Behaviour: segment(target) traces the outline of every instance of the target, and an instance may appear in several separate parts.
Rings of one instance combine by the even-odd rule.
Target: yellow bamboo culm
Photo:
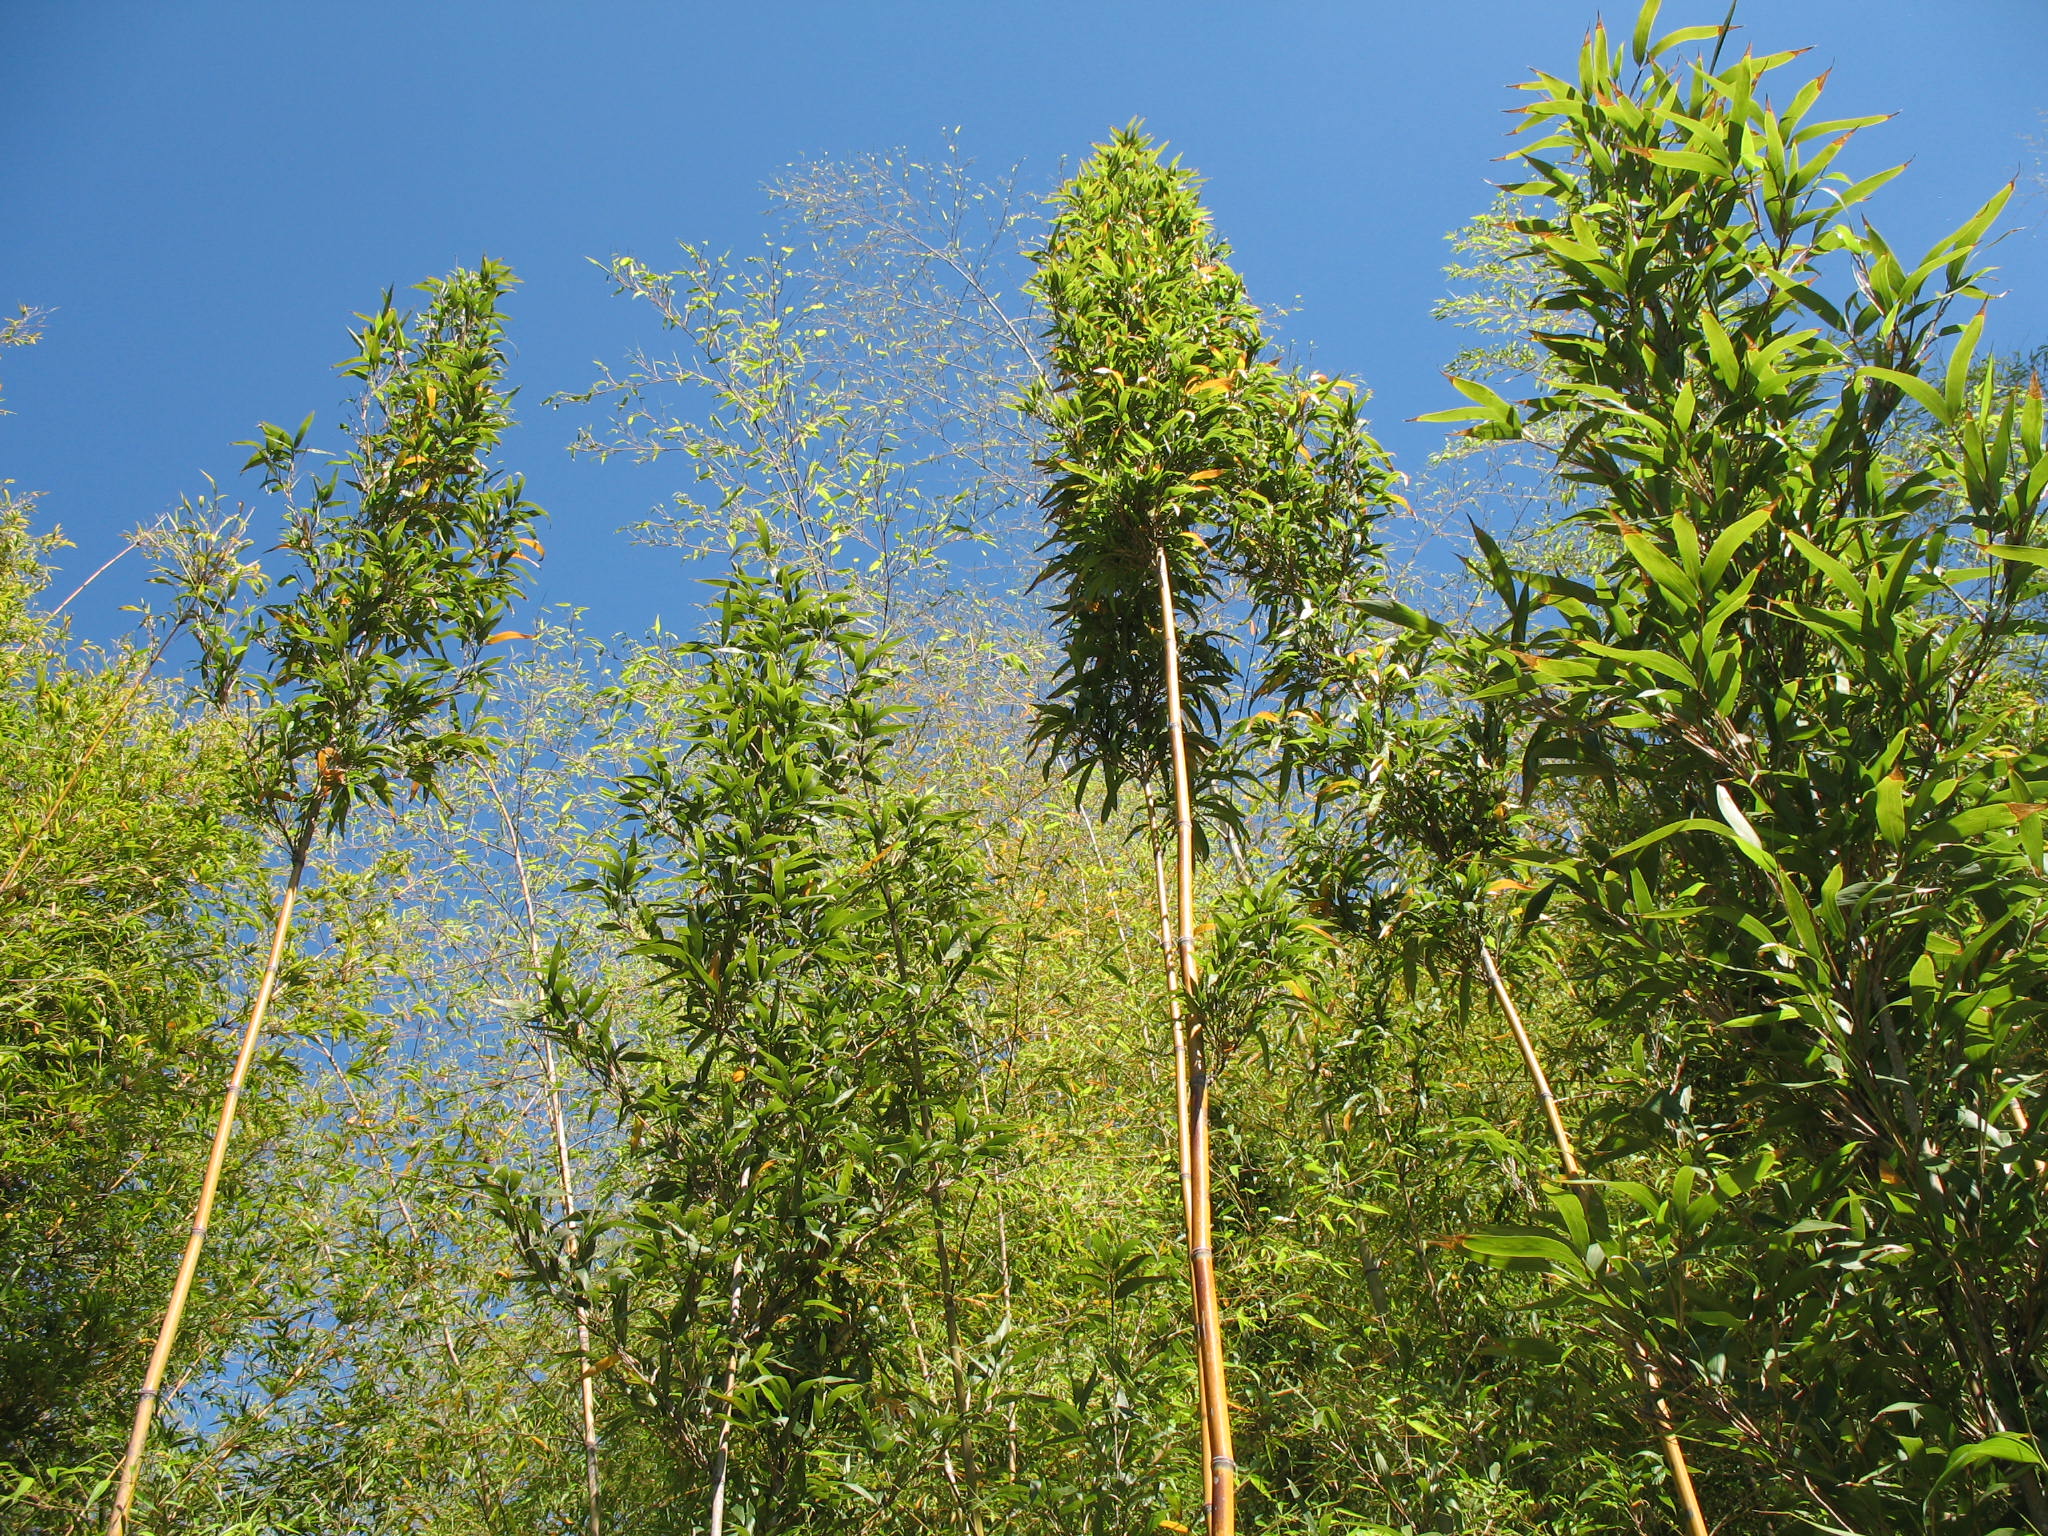
[[[1195,1247],[1189,1109],[1187,1045],[1181,1001],[1181,973],[1173,929],[1172,903],[1168,892],[1163,851],[1147,805],[1148,830],[1152,843],[1161,958],[1164,967],[1174,1069],[1177,1151],[1185,1247]],[[1203,1468],[1208,1468],[1213,1457],[1208,1415],[1201,1414]]]
[[[1214,1264],[1208,1123],[1209,1052],[1202,1019],[1197,1015],[1185,1031],[1185,1078],[1182,1098],[1186,1128],[1185,1171],[1189,1220],[1189,1261],[1203,1422],[1207,1522],[1210,1536],[1234,1536],[1236,1475]],[[1181,991],[1192,995],[1199,981],[1194,938],[1193,817],[1179,678],[1177,627],[1168,559],[1163,546],[1156,553],[1165,660],[1167,722],[1172,764],[1176,844],[1176,948]]]
[[[1500,973],[1489,945],[1480,937],[1478,952],[1482,970],[1514,1037],[1547,1122],[1567,1183],[1576,1187],[1587,1182],[1548,1079],[1520,1013]],[[1673,1478],[1674,1499],[1685,1522],[1688,1536],[1711,1536],[1697,1496],[1687,1460],[1662,1390],[1662,1382],[1648,1348],[1638,1339],[1629,1342],[1633,1366],[1644,1387],[1654,1429]]]
[[[241,1097],[275,988],[323,797],[317,794],[308,805],[292,850],[290,872],[274,926],[268,958],[251,1007],[211,1145],[192,1224],[160,1330],[148,1362],[118,1480],[107,1528],[107,1536],[125,1536],[160,1392],[200,1260]]]

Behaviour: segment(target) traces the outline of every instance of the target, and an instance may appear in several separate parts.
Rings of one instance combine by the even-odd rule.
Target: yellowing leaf
[[[1195,382],[1186,387],[1185,394],[1192,395],[1209,392],[1228,392],[1231,387],[1230,379],[1221,377],[1216,377]]]
[[[1894,846],[1902,844],[1906,834],[1904,807],[1904,774],[1896,768],[1876,785],[1875,806],[1877,824],[1881,836]]]
[[[1717,784],[1715,791],[1716,803],[1723,820],[1731,829],[1739,840],[1753,848],[1762,849],[1762,841],[1753,826],[1736,804],[1725,785]]]
[[[514,640],[534,638],[531,634],[513,630],[503,630],[490,635],[484,643],[493,644]]]
[[[1212,468],[1194,472],[1186,477],[1190,483],[1198,483],[1212,480],[1221,476],[1225,471],[1218,468]]]

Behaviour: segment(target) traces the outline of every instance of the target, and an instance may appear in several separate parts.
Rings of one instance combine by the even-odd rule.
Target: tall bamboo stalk
[[[1154,828],[1148,802],[1147,821],[1152,844],[1159,931],[1160,954],[1165,973],[1174,1070],[1177,1152],[1185,1247],[1195,1247],[1189,1109],[1187,1045],[1181,999],[1181,974],[1173,932],[1172,907],[1168,892],[1163,851]],[[1207,1414],[1201,1414],[1203,1468],[1209,1468],[1212,1459],[1211,1428]]]
[[[602,1536],[600,1458],[594,1403],[594,1378],[591,1370],[589,1308],[580,1300],[576,1307],[581,1425],[585,1466],[586,1536]],[[573,1216],[577,1211],[571,1160],[552,1042],[543,1035],[538,1042],[564,1216]],[[522,902],[529,964],[537,979],[541,969],[538,916],[519,828],[493,782],[490,789],[505,826]]]
[[[1214,1267],[1208,1121],[1209,1050],[1203,1023],[1197,1015],[1186,1030],[1186,1076],[1183,1096],[1187,1128],[1186,1166],[1190,1223],[1189,1261],[1205,1439],[1206,1504],[1210,1536],[1234,1536],[1236,1474]],[[1182,989],[1191,995],[1199,983],[1194,937],[1193,846],[1192,799],[1182,716],[1177,629],[1169,564],[1164,546],[1155,551],[1164,644],[1167,718],[1174,790],[1177,901],[1175,942]]]
[[[1489,945],[1482,936],[1477,941],[1479,960],[1490,988],[1509,1025],[1546,1118],[1568,1185],[1579,1186],[1587,1182],[1547,1077],[1521,1015],[1499,971]],[[1628,1341],[1633,1365],[1644,1387],[1654,1429],[1672,1475],[1675,1499],[1690,1536],[1709,1536],[1687,1460],[1662,1389],[1661,1377],[1646,1345],[1637,1339]]]
[[[159,1395],[201,1257],[240,1100],[272,997],[288,940],[292,916],[308,860],[323,795],[316,793],[307,805],[291,850],[290,872],[274,925],[268,958],[254,998],[213,1137],[192,1224],[160,1330],[148,1362],[118,1480],[107,1529],[108,1536],[125,1536]]]

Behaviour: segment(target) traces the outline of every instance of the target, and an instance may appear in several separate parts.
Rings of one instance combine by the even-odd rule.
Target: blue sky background
[[[659,341],[645,310],[616,298],[586,259],[626,251],[664,267],[677,237],[744,251],[764,228],[761,183],[796,157],[935,147],[947,127],[988,167],[1020,161],[1045,180],[1112,126],[1140,115],[1209,178],[1209,198],[1257,297],[1300,306],[1288,325],[1325,366],[1368,382],[1382,436],[1412,465],[1436,439],[1404,419],[1454,402],[1439,373],[1459,337],[1427,315],[1443,288],[1444,235],[1486,205],[1518,81],[1533,67],[1568,73],[1595,7],[1575,0],[1237,0],[1037,0],[1036,4],[651,2],[222,0],[0,0],[0,302],[53,310],[42,346],[1,356],[0,476],[45,493],[42,511],[78,544],[64,559],[73,580],[210,471],[230,482],[255,422],[335,415],[344,324],[380,292],[491,252],[526,279],[513,307],[523,421],[506,454],[553,516],[539,599],[585,604],[598,631],[636,631],[694,601],[674,557],[633,547],[618,531],[680,484],[680,469],[569,461],[570,421],[539,406],[546,393],[588,382],[592,361]],[[1879,204],[1882,225],[1904,245],[1919,247],[1955,225],[2005,178],[2037,176],[2048,78],[2048,0],[1744,0],[1739,38],[1760,48],[1811,46],[1837,113],[1898,112],[1863,140],[1861,165],[1914,162]],[[2017,204],[2000,258],[2011,299],[1993,313],[2000,346],[2048,342],[2048,203],[2035,188]],[[145,574],[127,563],[79,605],[80,633],[115,634]],[[1723,5],[1666,5],[1665,25],[1719,20]]]

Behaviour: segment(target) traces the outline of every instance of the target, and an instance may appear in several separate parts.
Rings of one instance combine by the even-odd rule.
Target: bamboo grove
[[[1425,411],[1448,432],[1436,458],[1400,466],[1370,432],[1364,386],[1284,351],[1186,169],[1141,124],[1114,131],[1048,199],[945,158],[808,163],[771,186],[781,223],[760,257],[608,266],[660,343],[547,400],[583,452],[680,470],[676,499],[637,530],[695,591],[689,627],[615,639],[527,600],[542,515],[510,468],[515,276],[488,259],[359,316],[340,368],[358,404],[337,430],[260,428],[253,511],[212,490],[131,537],[164,596],[127,643],[101,650],[72,636],[34,496],[0,495],[0,1529],[30,1533],[1229,1533],[2048,1532],[2048,1133],[2045,1129],[2047,443],[2034,364],[1999,328],[1989,258],[2011,188],[1926,252],[1895,250],[1878,226],[1889,172],[1844,175],[1874,119],[1831,119],[1797,52],[1735,51],[1724,23],[1657,32],[1656,6],[1524,87],[1509,187],[1463,233],[1446,314],[1480,329]]]

